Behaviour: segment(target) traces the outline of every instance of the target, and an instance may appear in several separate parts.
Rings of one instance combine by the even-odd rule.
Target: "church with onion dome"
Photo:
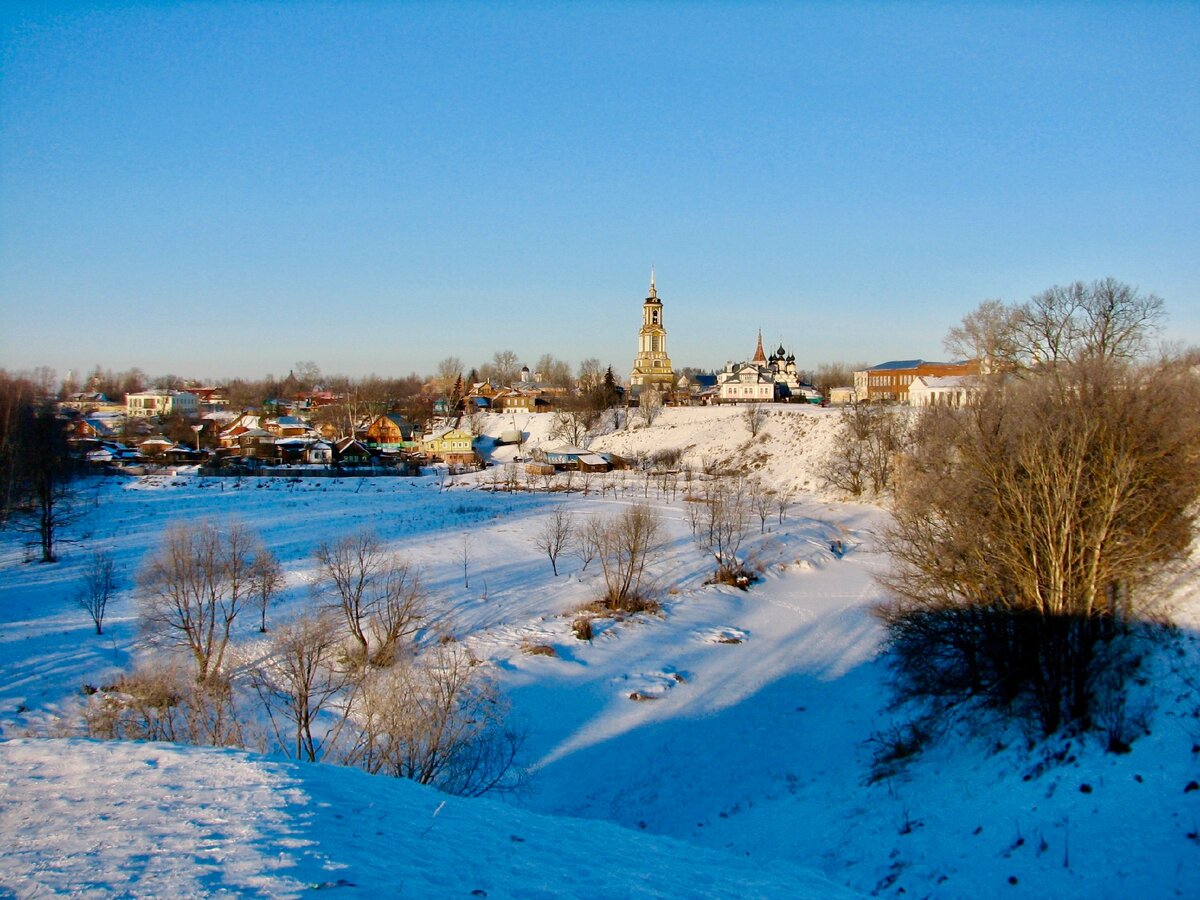
[[[723,403],[754,403],[783,401],[802,402],[820,402],[820,394],[811,386],[801,381],[795,355],[787,352],[782,344],[769,356],[765,353],[760,330],[754,355],[748,362],[728,363],[724,371],[717,375],[718,400]]]

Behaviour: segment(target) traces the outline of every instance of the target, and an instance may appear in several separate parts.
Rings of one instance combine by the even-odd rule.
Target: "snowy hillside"
[[[873,539],[887,514],[870,504],[840,502],[818,492],[818,467],[836,429],[837,411],[780,406],[755,440],[735,409],[667,409],[655,424],[599,436],[591,446],[628,456],[678,448],[698,468],[705,460],[760,473],[771,485],[799,490],[784,516],[754,521],[747,547],[763,577],[748,592],[706,583],[712,566],[692,540],[684,497],[631,472],[616,473],[571,492],[493,491],[486,473],[447,479],[208,479],[185,473],[99,485],[87,543],[111,548],[126,580],[101,637],[70,599],[83,567],[83,550],[66,547],[60,565],[27,564],[11,534],[0,538],[0,736],[13,740],[0,746],[0,831],[19,839],[0,845],[0,886],[21,895],[43,891],[287,894],[345,879],[364,895],[455,896],[485,890],[488,896],[831,896],[811,871],[860,894],[950,897],[1159,897],[1200,895],[1200,754],[1200,700],[1186,679],[1200,670],[1200,590],[1188,579],[1179,583],[1176,642],[1156,657],[1130,707],[1145,712],[1149,730],[1125,756],[1106,754],[1099,740],[1031,744],[1016,728],[998,736],[948,735],[889,779],[872,780],[873,737],[893,726],[872,606],[883,598],[874,576],[888,565]],[[236,518],[257,531],[285,564],[289,586],[271,621],[281,622],[313,602],[308,586],[315,544],[367,525],[421,569],[444,610],[441,624],[493,668],[526,732],[531,791],[499,801],[459,801],[381,777],[228,751],[23,738],[77,734],[82,684],[102,685],[138,656],[130,580],[167,522]],[[554,508],[567,508],[577,521],[623,509],[647,501],[663,517],[667,541],[650,566],[663,612],[620,621],[599,619],[591,643],[573,637],[571,620],[600,590],[596,566],[564,558],[557,578],[532,538]],[[562,443],[549,435],[550,416],[489,420],[489,436],[517,426],[528,435],[521,452]],[[262,648],[249,620],[237,637],[242,658]],[[519,453],[508,445],[493,453],[500,462]]]
[[[361,896],[530,898],[535,897],[834,897],[851,895],[818,876],[786,863],[763,865],[671,839],[638,834],[607,824],[563,820],[520,811],[491,800],[459,800],[404,780],[373,778],[357,770],[271,761],[242,752],[154,744],[16,740],[0,745],[0,832],[5,836],[0,885],[20,897],[64,892],[83,896],[190,896],[237,893],[265,897],[298,897],[314,890],[335,888]]]

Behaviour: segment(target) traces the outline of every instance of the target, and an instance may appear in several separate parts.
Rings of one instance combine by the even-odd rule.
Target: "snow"
[[[609,824],[564,820],[517,810],[493,800],[462,800],[407,781],[374,777],[348,768],[271,761],[245,752],[158,744],[26,739],[0,743],[0,830],[6,837],[0,886],[20,896],[66,893],[83,896],[196,896],[242,894],[269,897],[297,897],[316,889],[338,888],[369,896],[482,896],[490,898],[583,897],[848,897],[852,894],[799,867],[781,862],[767,867],[671,839],[639,834]]]
[[[1130,708],[1155,699],[1149,730],[1126,756],[1106,754],[1099,740],[1032,742],[1016,728],[989,734],[949,733],[889,779],[871,780],[872,736],[894,725],[872,606],[884,597],[874,577],[888,566],[873,537],[888,520],[883,509],[822,495],[818,472],[838,426],[838,411],[778,405],[754,439],[737,408],[665,409],[655,423],[597,437],[587,449],[628,457],[676,448],[692,466],[742,470],[798,493],[782,524],[774,516],[747,542],[764,577],[747,591],[704,583],[711,566],[691,541],[682,498],[630,471],[593,476],[586,496],[576,475],[571,493],[492,492],[488,474],[417,478],[214,479],[194,473],[109,480],[97,487],[84,545],[65,548],[59,565],[29,564],[12,534],[0,535],[0,736],[0,886],[18,895],[59,892],[200,895],[226,892],[286,896],[342,880],[372,894],[526,896],[836,896],[831,882],[861,894],[949,897],[1197,896],[1200,892],[1200,790],[1184,790],[1200,776],[1200,699],[1180,675],[1199,672],[1200,597],[1194,580],[1180,576],[1174,613],[1182,631],[1152,662]],[[527,735],[530,793],[485,801],[447,798],[406,782],[244,752],[43,737],[72,734],[83,684],[103,685],[139,654],[130,587],[140,560],[169,522],[236,517],[260,533],[288,571],[288,590],[272,618],[278,622],[313,603],[307,586],[315,544],[367,525],[416,565],[446,609],[441,624],[494,668]],[[650,502],[664,518],[668,543],[652,564],[662,613],[597,622],[591,643],[574,639],[571,620],[597,593],[598,566],[560,557],[558,578],[532,540],[553,507],[565,506],[576,519],[612,514],[634,502]],[[90,547],[109,547],[126,579],[100,637],[71,598]],[[497,463],[553,445],[550,415],[485,416],[488,436],[520,428],[524,445],[494,448]],[[249,615],[238,641],[250,649],[258,638]]]

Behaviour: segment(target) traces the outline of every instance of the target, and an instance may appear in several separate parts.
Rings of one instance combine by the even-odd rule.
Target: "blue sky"
[[[450,354],[473,366],[508,348],[530,362],[547,351],[574,363],[593,355],[628,374],[651,265],[656,267],[674,364],[713,367],[751,354],[757,329],[797,354],[799,364],[941,356],[944,331],[985,298],[1021,300],[1053,284],[1112,275],[1166,299],[1169,339],[1200,344],[1200,5],[1194,4],[389,4],[202,4],[6,5],[0,13],[0,367],[111,368],[204,377],[282,375],[299,359],[348,375],[425,373]]]

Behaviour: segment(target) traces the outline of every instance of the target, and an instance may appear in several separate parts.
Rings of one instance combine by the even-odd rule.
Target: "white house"
[[[167,416],[177,413],[187,416],[195,415],[198,407],[198,398],[194,393],[169,390],[152,390],[136,393],[129,393],[126,397],[126,416],[146,418],[160,416]]]
[[[725,403],[752,402],[773,402],[776,398],[776,381],[773,373],[765,367],[751,363],[738,366],[729,365],[724,372],[718,373],[718,394],[720,402]]]
[[[968,405],[979,393],[979,379],[973,376],[937,376],[925,375],[915,377],[908,389],[908,401],[910,406],[922,407],[933,405],[944,405],[957,407]]]

